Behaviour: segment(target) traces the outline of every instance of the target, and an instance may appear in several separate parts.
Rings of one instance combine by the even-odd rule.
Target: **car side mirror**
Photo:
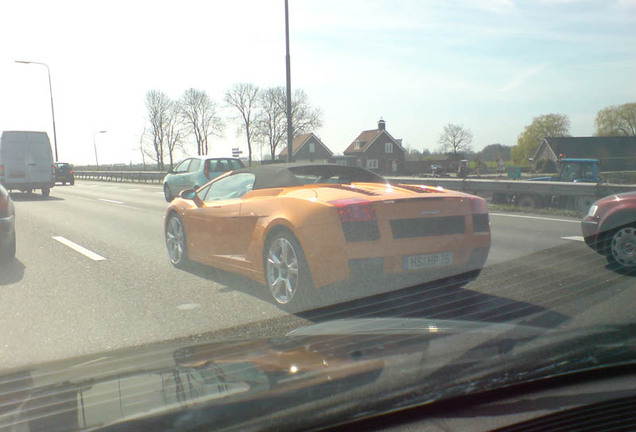
[[[198,207],[202,207],[203,206],[203,202],[202,201],[197,194],[195,189],[185,189],[187,190],[183,190],[180,194],[180,197],[183,199],[192,200]]]

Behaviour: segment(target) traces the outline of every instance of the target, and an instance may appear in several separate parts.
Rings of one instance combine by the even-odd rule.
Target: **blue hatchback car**
[[[205,184],[210,180],[226,172],[245,167],[243,163],[239,158],[215,158],[207,156],[193,156],[182,161],[166,174],[163,181],[163,188],[166,201],[170,202],[184,190],[193,188],[197,188]]]

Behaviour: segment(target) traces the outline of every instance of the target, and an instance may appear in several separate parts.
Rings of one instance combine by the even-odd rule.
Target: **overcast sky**
[[[375,128],[378,118],[386,119],[388,131],[410,148],[437,150],[439,136],[446,123],[462,124],[473,132],[475,151],[491,143],[515,144],[518,135],[534,116],[553,112],[569,115],[572,135],[587,136],[594,134],[594,116],[603,107],[636,101],[636,0],[535,0],[411,1],[389,0],[290,0],[292,86],[303,88],[324,113],[324,126],[315,133],[336,153],[341,153],[360,131]],[[108,130],[96,136],[100,163],[140,162],[139,141],[145,122],[144,94],[155,88],[176,99],[189,87],[204,90],[221,105],[224,91],[235,82],[250,82],[263,87],[285,85],[284,0],[80,1],[1,1],[0,6],[0,130],[45,130],[53,137],[46,67],[18,64],[14,60],[29,60],[47,63],[51,69],[60,160],[77,164],[94,163],[93,138],[95,131]],[[228,121],[223,137],[213,139],[211,153],[230,156],[232,146],[246,150],[243,137],[237,137],[234,125]],[[194,144],[189,145],[189,154],[197,151]],[[233,112],[224,110],[221,115],[229,117]]]

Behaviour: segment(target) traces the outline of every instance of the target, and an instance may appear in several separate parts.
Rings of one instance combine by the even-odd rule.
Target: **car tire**
[[[184,268],[188,262],[185,231],[182,220],[176,213],[172,213],[168,218],[166,225],[165,232],[166,244],[170,260],[173,265],[178,268]]]
[[[0,261],[8,261],[14,259],[16,252],[16,237],[15,232],[13,232],[12,239],[6,246],[4,249],[0,249]]]
[[[169,187],[167,184],[164,184],[163,191],[164,189],[164,196],[167,202],[171,202],[172,201],[174,197],[171,195]]]
[[[41,189],[42,197],[44,198],[48,198],[50,195],[50,188],[43,188]]]
[[[636,225],[625,225],[611,232],[606,238],[605,253],[606,258],[611,268],[618,269],[631,273],[636,272]]]
[[[74,179],[71,179],[69,183],[72,187],[75,183]]]
[[[309,309],[314,305],[316,293],[307,260],[300,244],[293,234],[286,230],[281,230],[269,238],[264,249],[263,259],[264,263],[264,273],[266,284],[276,304],[288,310],[296,312]]]

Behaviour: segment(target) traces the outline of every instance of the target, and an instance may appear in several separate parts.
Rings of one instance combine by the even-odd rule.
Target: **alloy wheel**
[[[178,216],[172,216],[167,224],[166,235],[166,243],[170,259],[173,265],[178,266],[184,265],[185,257],[185,235],[182,223]]]
[[[275,300],[280,304],[289,304],[297,293],[299,284],[299,265],[298,256],[291,242],[286,237],[279,237],[272,242],[267,255],[266,268],[266,273],[268,285]]]
[[[636,228],[632,227],[626,227],[619,230],[612,236],[610,245],[612,257],[613,257],[615,261],[623,267],[629,269],[636,267]]]

